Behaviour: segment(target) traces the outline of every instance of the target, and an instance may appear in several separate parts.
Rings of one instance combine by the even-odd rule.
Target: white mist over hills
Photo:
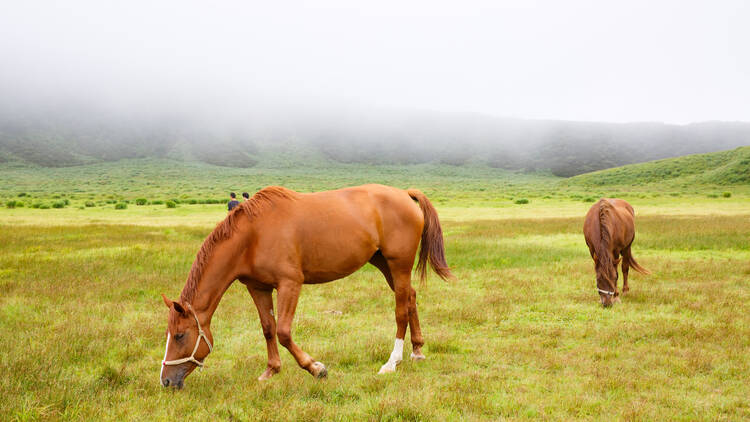
[[[551,171],[556,175],[567,176],[632,163],[688,154],[721,150],[750,144],[750,123],[710,122],[687,125],[669,125],[661,123],[638,123],[622,124],[500,118],[474,113],[453,113],[360,107],[320,108],[300,107],[245,109],[221,114],[181,112],[155,113],[134,113],[79,107],[60,110],[0,116],[0,160],[46,166],[66,166],[128,158],[154,157],[201,161],[224,166],[263,166],[283,154],[291,165],[324,161],[350,163],[392,164],[440,163],[454,165],[476,164],[525,171]]]
[[[485,164],[512,169],[547,170],[564,175],[664,157],[750,145],[750,114],[750,51],[745,44],[750,37],[750,3],[741,0],[703,1],[529,1],[525,0],[446,2],[424,1],[357,4],[341,0],[274,2],[223,2],[219,4],[185,1],[115,3],[81,0],[60,3],[31,0],[4,5],[0,23],[0,161],[49,166],[77,165],[100,160],[155,156],[235,166],[262,165],[281,153],[304,159],[339,162]]]

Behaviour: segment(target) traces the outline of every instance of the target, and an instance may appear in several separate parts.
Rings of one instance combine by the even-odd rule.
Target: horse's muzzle
[[[184,378],[177,381],[174,381],[169,378],[162,379],[162,383],[163,387],[173,387],[177,389],[182,389],[182,388],[184,384]]]
[[[184,384],[184,380],[186,376],[186,371],[182,370],[183,369],[179,369],[171,374],[164,374],[165,376],[160,380],[163,387],[172,387],[177,389],[181,389]]]

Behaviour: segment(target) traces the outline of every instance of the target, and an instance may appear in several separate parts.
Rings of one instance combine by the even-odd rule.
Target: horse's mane
[[[595,248],[599,263],[597,270],[597,272],[603,271],[605,278],[609,281],[611,281],[611,275],[609,269],[613,267],[612,257],[609,251],[609,246],[611,242],[611,235],[609,227],[610,213],[612,209],[612,205],[605,199],[601,199],[598,204],[599,206],[598,214],[600,238],[598,243]]]
[[[299,194],[291,190],[277,186],[271,186],[263,189],[254,194],[250,199],[241,203],[231,211],[225,219],[219,223],[204,241],[192,266],[185,285],[180,296],[180,300],[183,304],[192,303],[200,280],[204,270],[217,244],[231,237],[235,231],[238,219],[244,215],[251,219],[259,215],[278,200],[297,198]]]

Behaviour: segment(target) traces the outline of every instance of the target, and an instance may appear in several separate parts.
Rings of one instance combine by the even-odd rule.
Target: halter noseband
[[[194,316],[198,329],[198,337],[194,348],[191,355],[188,357],[183,358],[169,361],[163,360],[162,363],[163,366],[168,366],[177,365],[188,362],[191,362],[195,364],[199,367],[203,367],[203,363],[195,358],[195,354],[199,347],[201,339],[204,339],[209,348],[209,353],[213,352],[212,351],[212,345],[205,333],[202,329],[197,317],[197,315],[193,308],[190,304],[186,304]]]
[[[610,296],[614,296],[615,294],[615,292],[613,292],[601,289],[598,288],[598,291],[603,294],[609,295]]]

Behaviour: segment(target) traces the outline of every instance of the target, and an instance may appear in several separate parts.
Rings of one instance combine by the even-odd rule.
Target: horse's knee
[[[291,331],[287,329],[279,329],[276,334],[279,342],[281,345],[287,348],[291,345],[292,341],[291,335]]]
[[[271,340],[273,339],[275,334],[272,326],[269,322],[269,324],[263,324],[262,328],[263,334],[266,340]]]

